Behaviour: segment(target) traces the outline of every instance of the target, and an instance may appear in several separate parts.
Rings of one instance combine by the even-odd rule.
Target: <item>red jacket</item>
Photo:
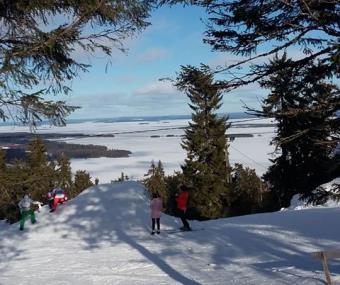
[[[187,207],[187,205],[189,194],[187,191],[182,191],[182,193],[181,191],[177,197],[176,196],[177,207],[182,210],[185,211],[186,211]]]

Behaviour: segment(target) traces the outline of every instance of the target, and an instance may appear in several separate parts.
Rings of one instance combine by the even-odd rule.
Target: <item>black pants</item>
[[[48,202],[49,208],[52,209],[53,207],[54,199],[50,199]]]
[[[154,232],[155,228],[155,223],[157,223],[157,230],[160,231],[160,218],[152,218],[152,229]]]
[[[190,226],[186,218],[186,212],[180,209],[178,209],[178,214],[183,224],[183,226],[189,229],[190,229]]]

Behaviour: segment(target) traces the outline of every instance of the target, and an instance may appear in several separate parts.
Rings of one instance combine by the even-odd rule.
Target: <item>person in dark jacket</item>
[[[190,231],[191,229],[189,224],[186,218],[187,206],[189,195],[188,188],[184,185],[180,185],[179,189],[179,193],[176,195],[176,199],[177,207],[178,214],[183,224],[183,225],[180,229],[184,231]]]

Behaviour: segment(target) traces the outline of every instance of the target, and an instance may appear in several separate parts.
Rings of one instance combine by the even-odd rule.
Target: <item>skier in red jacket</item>
[[[180,185],[179,189],[179,193],[176,196],[176,200],[178,211],[179,216],[183,224],[183,227],[180,228],[181,230],[186,231],[190,231],[191,229],[189,224],[186,218],[187,204],[189,196],[188,190],[186,186],[184,185]]]
[[[49,205],[51,209],[50,212],[54,212],[59,204],[65,203],[64,202],[68,199],[63,189],[59,188],[54,188],[48,192],[47,196],[49,200]]]

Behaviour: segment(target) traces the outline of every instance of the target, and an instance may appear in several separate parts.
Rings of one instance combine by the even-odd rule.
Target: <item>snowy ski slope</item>
[[[105,184],[89,188],[74,199],[63,205],[54,213],[49,213],[47,207],[37,214],[38,224],[32,225],[28,222],[23,232],[18,231],[18,224],[10,225],[0,224],[0,285],[39,284],[65,285],[106,284],[140,285],[149,284],[183,284],[187,285],[212,284],[256,284],[260,285],[295,284],[325,284],[320,262],[311,258],[310,252],[328,248],[340,248],[340,208],[322,208],[261,214],[203,222],[192,222],[192,228],[205,228],[202,231],[168,234],[164,230],[179,228],[178,219],[164,215],[161,219],[162,233],[151,237],[149,230],[149,209],[142,185],[136,182],[124,182],[113,184]],[[329,263],[333,281],[340,281],[340,263],[333,261]]]

